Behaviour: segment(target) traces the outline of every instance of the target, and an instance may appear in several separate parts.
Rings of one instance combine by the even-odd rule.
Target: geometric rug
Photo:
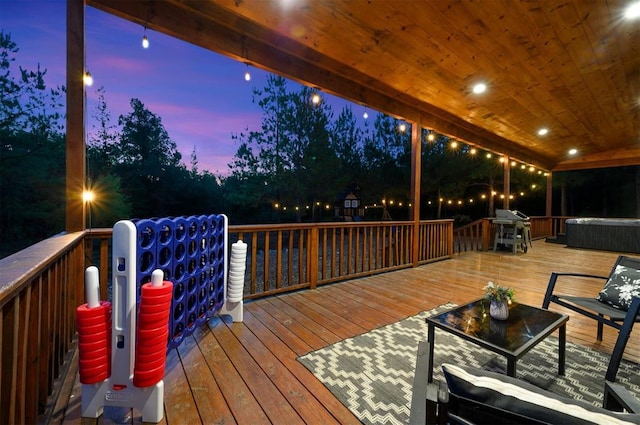
[[[408,424],[418,341],[426,340],[427,328],[425,318],[456,305],[447,304],[354,337],[339,342],[299,357],[299,361],[306,367],[364,424]],[[602,406],[604,378],[610,354],[596,351],[590,348],[567,342],[565,376],[558,376],[558,341],[555,336],[549,336],[517,361],[517,377],[559,395],[584,400],[598,406]],[[434,355],[434,381],[444,382],[440,364],[447,363],[470,366],[504,373],[506,369],[506,359],[467,341],[436,328]],[[623,360],[616,379],[640,399],[640,365]]]

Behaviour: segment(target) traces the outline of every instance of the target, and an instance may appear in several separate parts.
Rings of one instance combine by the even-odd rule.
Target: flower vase
[[[490,307],[490,316],[497,320],[506,320],[509,315],[509,306],[507,302],[502,302],[494,300],[491,300]]]

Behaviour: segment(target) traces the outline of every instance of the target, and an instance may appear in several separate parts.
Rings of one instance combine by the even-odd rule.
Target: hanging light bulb
[[[314,92],[312,96],[311,100],[314,105],[318,105],[320,103],[321,99],[320,95],[316,92]]]
[[[365,110],[363,114],[363,117],[365,120],[368,119],[369,116],[367,110]]]
[[[145,26],[144,33],[142,40],[142,47],[146,49],[149,47],[149,41],[146,35],[146,28]]]
[[[247,82],[251,80],[251,76],[249,70],[249,64],[246,64],[246,71],[244,75],[244,78]]]
[[[85,72],[83,76],[83,81],[85,85],[89,87],[93,85],[93,78],[91,74],[88,70],[85,70]]]

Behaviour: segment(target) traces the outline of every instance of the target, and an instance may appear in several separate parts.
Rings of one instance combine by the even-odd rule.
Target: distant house
[[[350,192],[339,200],[339,204],[335,208],[335,218],[339,220],[350,221],[359,221],[364,215],[364,208],[359,197],[354,193],[354,192]]]

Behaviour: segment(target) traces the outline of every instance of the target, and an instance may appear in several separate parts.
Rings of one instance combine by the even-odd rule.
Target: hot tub
[[[599,218],[579,218],[575,219],[567,219],[565,227],[567,239],[567,246],[572,247],[603,250],[621,252],[640,253],[640,219],[621,219]]]

